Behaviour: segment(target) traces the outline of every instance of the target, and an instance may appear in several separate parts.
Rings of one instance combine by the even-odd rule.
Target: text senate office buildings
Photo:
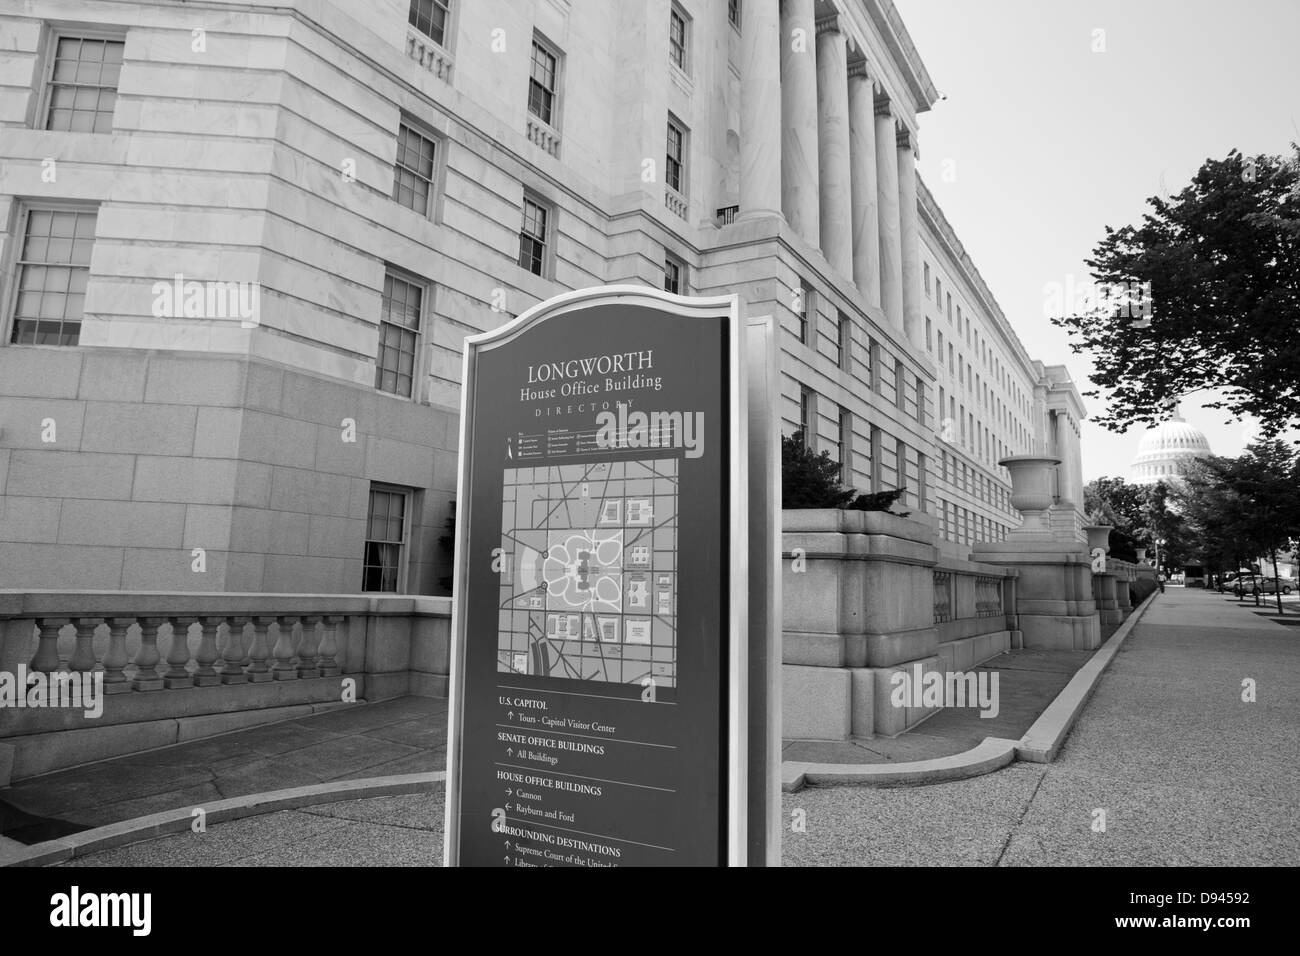
[[[890,0],[652,0],[642,3],[589,0],[287,0],[194,4],[32,0],[0,17],[0,579],[7,588],[439,593],[451,556],[440,544],[454,496],[462,342],[567,289],[638,282],[688,295],[740,294],[750,314],[780,317],[783,425],[845,463],[845,481],[862,491],[907,488],[902,506],[933,525],[956,555],[1019,524],[1000,456],[1039,450],[1061,458],[1051,524],[1068,533],[1081,525],[1079,426],[1085,411],[1064,369],[1031,359],[916,171],[919,120],[938,96]]]

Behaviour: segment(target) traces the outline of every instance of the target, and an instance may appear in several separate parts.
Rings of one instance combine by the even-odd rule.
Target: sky
[[[1081,392],[1089,390],[1090,357],[1071,353],[1067,333],[1046,321],[1045,286],[1091,280],[1084,262],[1108,226],[1139,223],[1147,197],[1177,193],[1208,157],[1222,158],[1234,147],[1247,154],[1283,154],[1300,138],[1300,0],[900,0],[893,0],[942,99],[919,117],[919,170],[1032,358],[1068,366]],[[1139,424],[1121,436],[1085,421],[1082,440],[1084,480],[1111,474],[1126,477],[1143,430]],[[1236,456],[1244,448],[1250,423],[1225,423],[1226,411],[1202,409],[1195,395],[1183,401],[1183,417],[1204,431],[1215,454]],[[1091,412],[1103,412],[1104,398],[1084,399]]]

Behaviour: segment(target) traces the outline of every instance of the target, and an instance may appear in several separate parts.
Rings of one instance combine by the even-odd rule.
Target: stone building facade
[[[440,544],[455,493],[461,342],[564,290],[610,283],[644,283],[688,294],[739,293],[751,314],[774,314],[782,327],[782,424],[844,462],[845,481],[864,491],[906,486],[905,505],[959,551],[1017,525],[999,455],[1048,450],[1061,456],[1059,521],[1078,526],[1080,400],[1063,369],[1030,358],[916,171],[919,121],[938,96],[891,0],[648,0],[642,4],[580,0],[251,0],[203,3],[30,0],[0,17],[0,587],[438,593],[450,559]]]

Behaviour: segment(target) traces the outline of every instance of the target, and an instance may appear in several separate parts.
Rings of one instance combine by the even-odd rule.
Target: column
[[[917,200],[916,157],[911,131],[904,130],[898,136],[897,147],[903,319],[905,333],[913,346],[924,348],[920,249]]]
[[[881,302],[880,277],[880,245],[876,163],[874,102],[874,83],[867,74],[864,62],[859,61],[848,69],[848,97],[850,124],[851,202],[854,281],[870,306],[880,307]]]
[[[900,240],[897,133],[888,98],[880,98],[875,101],[875,125],[877,190],[879,225],[881,303],[888,322],[899,330],[903,328],[902,268]]]
[[[849,147],[849,116],[847,74],[847,41],[838,13],[819,19],[816,25],[818,127],[820,247],[829,264],[846,278],[852,274],[851,187]]]
[[[786,217],[796,234],[815,247],[820,243],[818,174],[818,119],[815,41],[814,0],[785,0],[781,21],[781,153],[782,207]]]
[[[746,5],[742,35],[741,68],[740,219],[781,215],[781,114],[774,106],[781,102],[780,61],[781,39],[777,5],[773,0],[759,0]]]

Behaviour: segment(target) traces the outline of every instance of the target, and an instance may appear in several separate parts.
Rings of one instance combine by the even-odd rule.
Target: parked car
[[[1233,584],[1233,592],[1239,596],[1247,594],[1255,595],[1276,593],[1280,588],[1282,595],[1290,595],[1294,584],[1288,579],[1281,579],[1256,575],[1243,575]]]

